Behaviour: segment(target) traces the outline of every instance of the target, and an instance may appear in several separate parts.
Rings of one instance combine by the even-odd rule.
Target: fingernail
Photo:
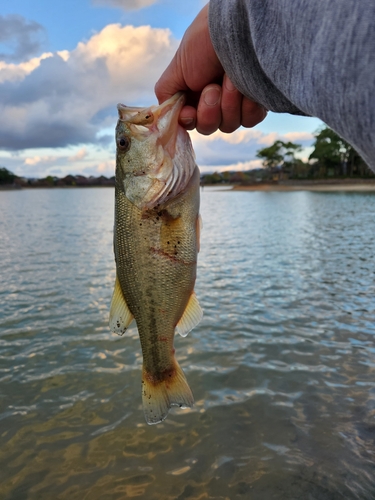
[[[190,117],[184,117],[186,118],[181,118],[180,120],[181,124],[187,127],[193,125],[194,121],[194,119]]]
[[[231,80],[228,78],[226,78],[225,81],[225,86],[228,91],[233,92],[233,91],[237,89],[236,88],[233,84]]]
[[[204,91],[203,96],[204,101],[208,106],[212,106],[216,105],[219,102],[220,98],[221,92],[216,88],[211,87]]]

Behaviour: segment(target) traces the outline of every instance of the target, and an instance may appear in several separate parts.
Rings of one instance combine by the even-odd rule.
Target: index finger
[[[170,63],[157,82],[154,88],[155,94],[160,104],[168,99],[180,91],[184,91],[188,90],[186,83],[180,70],[180,67],[177,61],[179,56],[178,52],[177,52]]]

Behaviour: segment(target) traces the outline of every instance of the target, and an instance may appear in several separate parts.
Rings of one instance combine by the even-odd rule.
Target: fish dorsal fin
[[[109,319],[109,325],[112,332],[119,335],[123,335],[131,323],[134,318],[128,307],[124,298],[119,280],[116,273],[115,287],[112,298]]]
[[[177,324],[175,331],[184,337],[200,322],[203,316],[203,312],[200,306],[197,297],[194,291],[191,295],[185,310],[181,318]]]

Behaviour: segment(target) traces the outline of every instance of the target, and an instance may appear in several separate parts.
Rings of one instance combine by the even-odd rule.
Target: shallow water
[[[197,400],[193,410],[173,409],[166,421],[156,426],[145,425],[141,404],[141,352],[135,328],[122,338],[108,332],[107,320],[115,272],[112,249],[113,189],[65,189],[0,192],[0,498],[7,500],[25,499],[116,500],[128,498],[171,499],[301,499],[375,499],[375,341],[375,194],[222,192],[206,188],[202,193],[203,228],[196,290],[205,314],[202,323],[185,338],[176,338],[176,354]]]

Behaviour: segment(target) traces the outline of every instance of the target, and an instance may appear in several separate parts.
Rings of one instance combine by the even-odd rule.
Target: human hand
[[[187,30],[173,59],[158,81],[155,86],[155,92],[160,104],[179,91],[185,91],[187,95],[187,101],[180,114],[180,124],[189,130],[196,128],[201,134],[208,135],[219,129],[224,132],[229,133],[241,126],[252,127],[261,122],[267,116],[267,111],[260,105],[242,95],[235,87],[225,72],[214,50],[210,37],[208,25],[208,3],[201,11]]]

